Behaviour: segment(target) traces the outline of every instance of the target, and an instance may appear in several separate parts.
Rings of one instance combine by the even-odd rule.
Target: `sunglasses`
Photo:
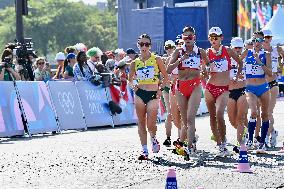
[[[193,37],[195,36],[191,35],[186,36],[188,35],[182,35],[182,39],[185,40],[193,40],[195,38]]]
[[[146,46],[147,47],[148,47],[152,44],[147,42],[146,43],[142,42],[141,42],[139,43],[138,43],[140,47]]]
[[[209,36],[210,41],[211,40],[215,40],[215,41],[219,39],[221,37],[217,36]]]
[[[165,50],[173,49],[174,47],[170,45],[166,46],[165,45]]]
[[[238,50],[242,49],[242,47],[234,47],[234,49]]]
[[[271,36],[266,36],[263,38],[267,39],[271,39],[273,37]]]
[[[40,65],[44,65],[44,62],[39,62],[36,64]]]
[[[256,42],[254,43],[258,42],[259,43],[264,42],[264,39],[262,38],[257,38],[253,39],[253,42]]]

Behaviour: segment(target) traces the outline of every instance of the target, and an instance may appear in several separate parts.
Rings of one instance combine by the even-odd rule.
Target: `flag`
[[[238,21],[238,25],[241,27],[245,27],[243,28],[250,29],[251,27],[250,20],[249,20],[247,11],[244,8],[241,2],[239,6]]]
[[[254,2],[253,4],[253,0],[251,0],[251,18],[252,20],[256,19],[256,8]]]
[[[267,1],[266,12],[265,18],[267,24],[271,18],[272,14],[272,8]]]
[[[261,8],[258,2],[257,5],[257,17],[261,28],[263,28],[264,27],[265,19]]]
[[[278,5],[273,5],[273,16],[275,14],[278,8]]]
[[[262,12],[263,16],[264,20],[263,18],[264,22],[264,25],[266,25],[266,18],[267,10],[262,1]]]

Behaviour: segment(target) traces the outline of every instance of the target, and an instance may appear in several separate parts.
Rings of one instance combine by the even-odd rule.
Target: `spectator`
[[[76,53],[76,48],[73,46],[69,46],[65,48],[65,53],[67,54],[72,53],[76,54],[77,52]]]
[[[106,51],[105,54],[107,55],[108,59],[115,59],[114,53],[111,51]]]
[[[87,56],[85,52],[82,51],[78,53],[77,58],[77,63],[74,65],[73,70],[74,78],[77,80],[89,81],[92,77],[93,73],[90,67],[88,66],[87,61]]]
[[[70,53],[68,54],[66,59],[68,64],[65,68],[64,75],[64,79],[69,79],[69,80],[74,78],[73,69],[74,66],[76,62],[76,55],[74,53]]]
[[[52,78],[55,79],[62,79],[64,74],[64,63],[65,57],[64,53],[60,52],[56,54],[55,60],[56,60],[58,65],[56,73],[54,77]]]
[[[118,68],[117,71],[117,77],[120,79],[121,83],[120,88],[121,92],[126,92],[127,83],[128,77],[128,75],[126,71],[128,66],[130,65],[125,61],[121,60],[118,65],[117,68]]]
[[[135,50],[131,48],[128,48],[126,51],[127,56],[131,58],[131,60],[135,60],[137,57],[137,52],[135,52]]]
[[[2,54],[1,58],[0,71],[0,81],[9,81],[20,80],[20,75],[13,69],[15,69],[15,65],[13,63],[13,53],[11,49],[5,49]]]
[[[115,62],[116,60],[115,64],[116,68],[119,63],[119,61],[120,61],[124,58],[126,54],[123,49],[116,49],[115,52]]]
[[[90,67],[93,72],[97,72],[96,68],[97,64],[101,61],[101,55],[103,54],[101,50],[98,47],[94,47],[92,48],[87,51],[87,55],[89,58],[89,60],[87,62],[88,66]]]
[[[42,81],[46,82],[51,79],[51,72],[49,64],[46,63],[45,58],[41,57],[36,59],[36,65],[37,69],[34,71],[34,75],[35,81]]]
[[[105,66],[108,71],[108,72],[113,73],[114,71],[115,64],[115,60],[113,59],[109,59],[106,61],[106,65]]]

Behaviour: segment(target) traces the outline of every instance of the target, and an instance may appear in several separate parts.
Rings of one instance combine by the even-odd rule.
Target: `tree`
[[[31,37],[39,54],[42,55],[54,54],[65,49],[66,46],[73,45],[80,42],[85,43],[88,47],[97,46],[104,50],[111,50],[116,48],[117,44],[117,35],[116,16],[110,11],[100,11],[94,6],[88,6],[80,2],[74,3],[67,0],[30,0],[29,3],[30,10],[29,11],[29,15],[24,17],[24,29],[25,37]],[[5,43],[13,41],[15,37],[15,12],[14,8],[7,8],[3,10],[0,10],[0,20],[4,20],[0,24],[0,50],[4,45]]]

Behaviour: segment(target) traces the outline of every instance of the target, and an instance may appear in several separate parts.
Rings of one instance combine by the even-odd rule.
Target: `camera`
[[[16,40],[15,39],[15,43],[11,43],[6,46],[6,47],[11,49],[13,50],[13,54],[16,55],[17,63],[23,67],[23,69],[19,71],[20,76],[26,80],[30,80],[33,81],[34,79],[32,67],[32,62],[31,57],[33,58],[37,58],[37,56],[35,51],[33,48],[32,38],[25,38],[23,43],[21,43]]]

